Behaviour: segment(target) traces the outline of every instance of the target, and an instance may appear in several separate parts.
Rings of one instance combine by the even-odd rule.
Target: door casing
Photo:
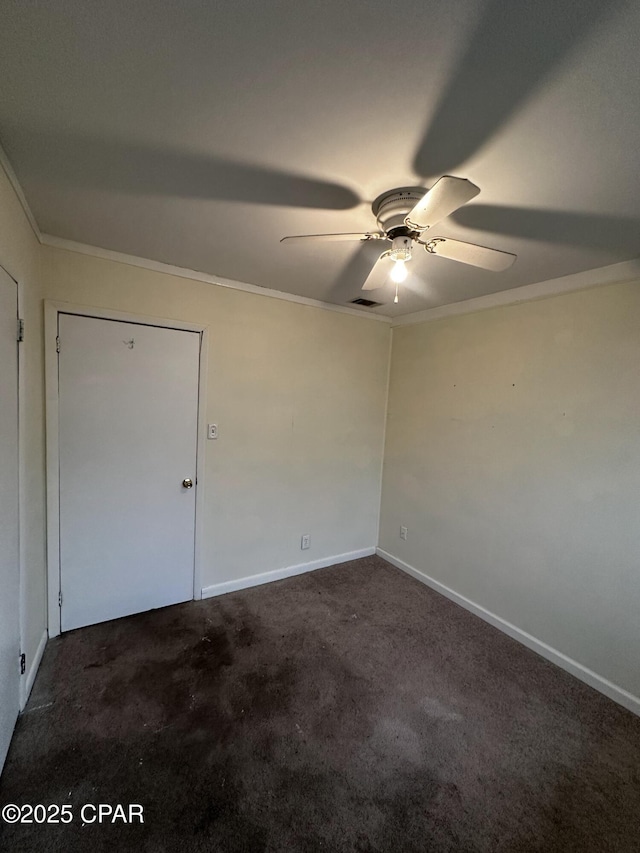
[[[73,314],[101,319],[122,321],[200,333],[200,364],[198,394],[198,429],[196,471],[198,487],[196,494],[194,578],[193,599],[200,599],[202,595],[201,545],[205,478],[206,400],[208,353],[208,326],[171,319],[152,317],[107,309],[61,302],[45,301],[45,357],[47,484],[47,565],[48,587],[48,623],[49,637],[57,636],[61,630],[60,590],[59,453],[58,399],[59,401],[57,335],[59,313]]]

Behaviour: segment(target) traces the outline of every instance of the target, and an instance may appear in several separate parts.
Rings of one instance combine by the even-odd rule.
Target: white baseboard
[[[21,680],[20,711],[23,711],[26,705],[38,671],[46,645],[48,638],[48,632],[45,630],[38,645],[36,652],[32,660],[26,677]]]
[[[373,555],[377,552],[375,547],[363,549],[332,556],[275,570],[217,584],[202,588],[202,598],[208,598],[247,588],[272,582],[330,566]]]
[[[640,716],[640,698],[627,691],[521,629],[498,616],[396,557],[377,547],[376,553],[390,563],[461,606],[532,650],[627,709]]]

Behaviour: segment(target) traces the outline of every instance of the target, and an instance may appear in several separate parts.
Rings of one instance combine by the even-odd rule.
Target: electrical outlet
[[[310,548],[310,534],[304,534],[301,538],[301,550],[305,550]]]
[[[218,438],[218,428],[217,424],[208,424],[208,429],[207,436],[209,440],[213,440]]]
[[[406,541],[407,539],[408,530],[406,526],[401,526],[400,529],[400,538]]]

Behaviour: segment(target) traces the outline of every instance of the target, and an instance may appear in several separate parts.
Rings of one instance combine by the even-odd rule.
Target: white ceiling
[[[396,316],[626,260],[640,256],[640,68],[640,4],[624,0],[539,0],[523,3],[512,0],[339,0],[200,0],[60,0],[49,2],[3,2],[0,15],[0,137],[41,230],[47,234],[341,305],[356,298],[381,245],[355,243],[279,244],[282,235],[373,229],[370,202],[384,190],[407,185],[431,186],[442,173],[468,178],[481,188],[480,196],[429,232],[498,248],[519,255],[508,272],[491,273],[421,253],[395,307],[390,283],[377,293],[386,304],[376,312]]]

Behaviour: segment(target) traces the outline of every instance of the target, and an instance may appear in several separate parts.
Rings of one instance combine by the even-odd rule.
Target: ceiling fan
[[[363,285],[363,290],[373,290],[383,287],[389,276],[396,285],[396,293],[394,301],[398,301],[397,285],[407,278],[406,262],[411,260],[415,244],[422,246],[428,254],[435,255],[497,272],[508,269],[517,258],[513,254],[444,237],[430,237],[424,234],[436,224],[472,199],[481,191],[470,180],[444,175],[428,190],[412,187],[396,189],[383,193],[372,203],[372,210],[380,230],[358,233],[347,233],[289,236],[282,238],[280,242],[293,241],[319,242],[388,240],[392,247],[382,252]],[[388,260],[394,265],[390,268],[383,262]]]

